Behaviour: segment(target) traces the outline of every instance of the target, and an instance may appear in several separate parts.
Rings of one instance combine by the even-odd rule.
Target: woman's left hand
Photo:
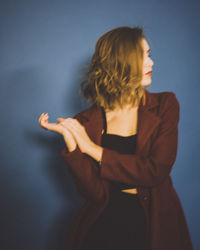
[[[65,119],[61,118],[56,119],[65,127],[70,130],[71,134],[72,133],[75,140],[79,147],[81,152],[84,153],[86,153],[93,144],[94,146],[94,143],[89,137],[86,131],[84,126],[80,124],[78,120],[77,119],[69,118]]]

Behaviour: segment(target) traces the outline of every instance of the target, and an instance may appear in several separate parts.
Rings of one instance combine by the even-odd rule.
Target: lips
[[[146,75],[152,75],[152,71],[150,71],[145,74]]]

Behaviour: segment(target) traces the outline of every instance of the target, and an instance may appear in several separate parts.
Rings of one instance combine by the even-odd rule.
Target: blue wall
[[[99,1],[87,0],[82,1],[75,0],[71,1],[57,0],[51,1],[37,0],[0,1],[0,71],[1,153],[0,196],[1,200],[0,211],[0,250],[64,250],[66,246],[66,233],[71,223],[84,201],[77,192],[74,183],[60,154],[61,149],[65,146],[62,136],[40,129],[38,122],[39,115],[43,112],[48,112],[50,117],[49,121],[53,122],[58,117],[69,117],[87,107],[87,103],[79,99],[78,90],[83,67],[91,58],[96,40],[105,32],[117,26],[128,25],[132,26],[137,25],[143,26],[150,43],[152,57],[154,61],[152,80],[152,85],[148,88],[150,92],[171,91],[175,92],[181,106],[178,155],[171,174],[173,182],[182,203],[195,249],[200,248],[199,231],[200,188],[199,179],[200,172],[199,163],[199,152],[200,116],[199,94],[200,90],[199,77],[199,49],[200,39],[199,30],[200,20],[198,16],[200,9],[200,1],[190,0],[163,1],[153,0],[133,0],[127,1],[115,0],[103,0]]]

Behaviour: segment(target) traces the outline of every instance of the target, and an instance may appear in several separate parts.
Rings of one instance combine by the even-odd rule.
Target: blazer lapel
[[[136,153],[137,153],[141,152],[146,142],[147,142],[154,131],[160,123],[161,119],[146,108],[141,108],[138,113],[138,132],[136,148]]]
[[[136,152],[137,153],[141,152],[145,144],[148,140],[156,128],[157,128],[161,121],[161,118],[154,114],[151,110],[154,107],[159,105],[158,101],[155,95],[151,93],[147,90],[145,88],[146,96],[146,103],[144,107],[142,104],[142,99],[141,101],[138,110],[138,118],[137,129],[138,133],[137,137]],[[92,140],[96,143],[96,144],[101,145],[101,136],[103,128],[104,121],[103,120],[102,108],[95,105],[92,105],[91,107],[84,112],[83,111],[83,115],[86,119],[87,120],[84,124],[86,131],[91,139]]]

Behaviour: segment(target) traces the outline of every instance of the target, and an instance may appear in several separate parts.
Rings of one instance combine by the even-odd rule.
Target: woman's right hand
[[[58,123],[48,123],[48,113],[44,114],[45,113],[42,113],[38,120],[39,123],[41,128],[45,128],[44,129],[59,133],[59,134],[63,135],[64,133],[64,127],[62,126]]]
[[[76,149],[77,144],[73,136],[69,130],[60,123],[60,121],[57,123],[49,123],[48,120],[48,113],[44,114],[45,113],[42,113],[39,118],[38,121],[40,125],[40,127],[45,129],[48,130],[61,134],[64,138],[66,144],[70,152]]]

